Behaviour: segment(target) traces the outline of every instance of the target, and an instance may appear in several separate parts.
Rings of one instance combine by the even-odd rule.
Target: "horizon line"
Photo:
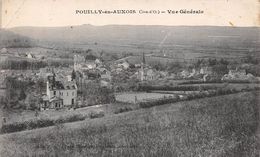
[[[114,24],[97,25],[89,24],[81,24],[77,25],[67,25],[51,26],[27,26],[29,25],[21,26],[10,27],[4,28],[0,28],[1,29],[7,29],[20,28],[27,27],[44,28],[53,28],[70,27],[74,27],[83,26],[85,25],[97,27],[112,26],[156,26],[173,27],[223,27],[240,28],[260,28],[260,26],[244,26],[228,25],[172,25],[150,24],[145,25],[145,24]]]

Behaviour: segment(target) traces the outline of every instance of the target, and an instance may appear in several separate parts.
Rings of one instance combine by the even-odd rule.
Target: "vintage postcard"
[[[0,0],[0,157],[146,157],[258,157],[260,149],[260,116],[260,4],[259,0],[156,0]]]

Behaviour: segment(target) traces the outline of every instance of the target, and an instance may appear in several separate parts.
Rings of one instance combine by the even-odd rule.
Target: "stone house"
[[[58,109],[66,107],[70,108],[76,106],[77,96],[77,86],[75,82],[74,81],[68,82],[67,80],[61,81],[57,81],[55,77],[55,74],[54,74],[50,76],[48,76],[47,80],[46,93],[47,94],[42,97],[43,102],[41,105],[41,109]]]

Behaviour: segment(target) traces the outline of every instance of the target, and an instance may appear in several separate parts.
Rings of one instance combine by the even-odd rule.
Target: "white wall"
[[[53,90],[49,90],[48,85],[49,87],[49,83],[47,81],[47,95],[49,99],[53,97],[54,96],[54,92],[55,91],[56,91],[56,95],[55,96],[59,97],[59,98],[63,99],[63,104],[64,106],[68,106],[72,105],[71,102],[72,104],[72,99],[74,99],[74,104],[76,103],[77,93],[77,89],[63,90]]]

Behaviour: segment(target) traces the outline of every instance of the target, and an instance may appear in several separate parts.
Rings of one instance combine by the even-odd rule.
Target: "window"
[[[72,96],[74,96],[74,92],[72,92]]]
[[[69,96],[69,93],[67,91],[67,96]]]
[[[56,95],[56,91],[54,91],[53,95],[54,93],[54,97]]]
[[[73,98],[71,104],[74,105],[74,100]]]

